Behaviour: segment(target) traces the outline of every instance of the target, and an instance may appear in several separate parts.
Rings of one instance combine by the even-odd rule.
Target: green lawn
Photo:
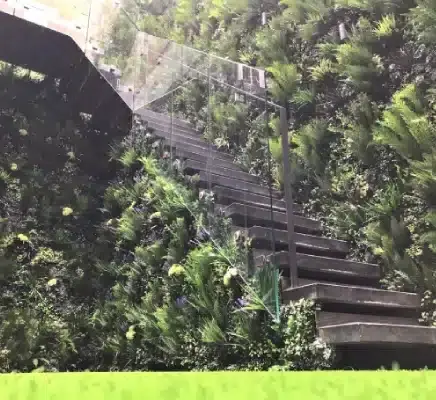
[[[339,399],[368,400],[409,400],[416,399],[423,400],[436,398],[436,372],[377,371],[375,372],[324,372],[250,373],[225,372],[221,373],[76,373],[42,374],[18,374],[0,375],[0,400],[50,400],[54,399],[71,400],[102,400],[121,399],[125,400],[148,399],[190,400],[197,399],[216,400],[245,399],[249,400],[292,399],[304,400],[317,399],[322,400]]]

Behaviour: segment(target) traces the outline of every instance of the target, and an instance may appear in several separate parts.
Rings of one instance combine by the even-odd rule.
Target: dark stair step
[[[213,146],[209,146],[207,142],[202,139],[188,136],[175,132],[171,133],[160,129],[153,129],[152,132],[153,135],[160,139],[167,139],[168,141],[172,141],[174,147],[179,143],[185,143],[200,147],[203,146],[208,149],[216,151],[218,150]]]
[[[177,127],[165,124],[155,122],[145,121],[149,130],[155,132],[162,132],[169,137],[171,135],[178,135],[185,138],[188,138],[198,143],[209,144],[209,143],[203,136],[200,132],[191,130],[184,129]]]
[[[364,322],[352,322],[327,326],[320,328],[319,332],[320,336],[326,343],[337,346],[352,345],[393,345],[397,346],[401,345],[436,346],[436,328],[416,325],[415,326],[384,323]]]
[[[230,176],[236,179],[243,181],[254,183],[259,183],[259,178],[246,172],[233,170],[216,166],[210,166],[206,163],[200,161],[194,160],[187,160],[184,164],[185,171],[189,174],[196,174],[200,172],[212,172],[217,175],[228,177]]]
[[[258,207],[251,205],[246,205],[238,203],[233,203],[223,209],[224,215],[232,220],[235,226],[249,227],[257,225],[268,227],[272,227],[283,230],[287,229],[287,214],[284,212],[272,211],[269,209]],[[322,228],[320,222],[312,219],[294,215],[294,228],[297,232],[308,233],[319,233]]]
[[[316,283],[295,288],[286,289],[283,293],[283,299],[285,302],[298,300],[302,298],[311,299],[322,305],[322,309],[326,311],[333,311],[348,312],[344,310],[353,310],[354,314],[360,312],[369,314],[390,315],[396,315],[406,317],[409,315],[418,315],[420,307],[420,299],[417,294],[402,292],[398,292],[366,287],[335,284]],[[344,305],[348,307],[340,307]]]
[[[204,154],[200,154],[189,151],[176,147],[174,150],[173,154],[177,157],[183,160],[192,160],[199,161],[205,163],[207,162],[210,167],[216,166],[218,167],[225,168],[238,171],[242,171],[242,168],[233,162],[231,162],[219,159],[213,159]]]
[[[327,326],[344,324],[353,323],[378,323],[385,324],[408,325],[419,325],[417,318],[413,318],[386,316],[372,315],[364,314],[342,313],[329,312],[321,311],[316,311],[316,320],[317,328],[321,328]]]
[[[223,205],[230,205],[235,202],[244,204],[253,205],[258,207],[270,209],[271,205],[271,201],[270,197],[253,193],[248,193],[244,191],[238,190],[234,188],[224,187],[217,186],[213,188],[218,204]],[[284,200],[278,199],[273,199],[272,203],[273,209],[279,212],[286,212],[286,204]],[[302,206],[294,203],[293,207],[295,215],[302,212]]]
[[[187,121],[180,118],[172,118],[168,115],[163,113],[159,113],[145,108],[140,108],[134,112],[139,115],[146,120],[150,120],[155,122],[159,122],[167,124],[173,123],[175,125],[185,129],[194,129],[191,123]]]
[[[174,142],[174,140],[172,144],[174,148],[174,145],[178,149],[186,151],[193,153],[199,154],[207,158],[214,160],[219,160],[226,161],[233,164],[234,159],[231,155],[219,151],[213,150],[208,149],[203,146],[199,146],[192,144],[184,142]],[[170,139],[163,138],[163,142],[168,146],[171,145]]]
[[[327,255],[339,257],[344,257],[349,252],[349,248],[347,242],[338,240],[294,232],[294,238],[297,248],[297,252],[307,254],[326,256]],[[269,228],[257,226],[247,229],[241,228],[246,231],[248,235],[251,239],[253,248],[269,250],[272,246],[273,236],[275,240],[275,251],[288,250],[288,232],[283,230],[274,230],[274,232]]]
[[[245,193],[247,193],[247,196],[252,193],[264,196],[269,198],[270,194],[269,189],[265,187],[258,184],[243,181],[229,177],[213,174],[215,173],[199,172],[199,182],[202,187],[209,187],[209,184],[212,188],[218,186],[236,189]],[[278,192],[273,190],[272,195],[272,199],[279,199],[282,195]]]
[[[326,257],[322,257],[305,254],[297,253],[298,276],[302,278],[330,281],[339,283],[374,286],[378,286],[381,275],[379,266],[375,265],[340,259]],[[261,267],[266,262],[271,262],[283,271],[284,276],[288,275],[289,263],[288,252],[284,251],[274,254],[276,255],[258,256],[254,251],[256,266]],[[301,287],[303,284],[299,278],[298,282]]]
[[[161,118],[157,119],[144,118],[143,116],[139,116],[148,124],[148,126],[153,129],[162,129],[169,132],[171,131],[181,133],[179,134],[184,134],[188,136],[198,137],[202,138],[202,133],[191,126],[182,125],[175,120],[171,121],[166,119]]]

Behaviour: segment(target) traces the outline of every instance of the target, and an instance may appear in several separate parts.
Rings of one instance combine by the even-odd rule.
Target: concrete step
[[[246,205],[238,203],[233,203],[223,209],[224,215],[232,220],[235,225],[243,227],[249,227],[258,225],[268,227],[274,226],[274,228],[283,230],[287,229],[287,215],[285,212],[271,211],[270,209],[258,207],[251,205]],[[294,227],[295,231],[305,233],[319,233],[322,227],[320,222],[312,219],[294,215]]]
[[[436,346],[436,328],[432,327],[404,325],[384,323],[362,322],[353,322],[349,323],[339,324],[322,327],[319,331],[320,337],[328,344],[341,346],[346,345],[366,345],[370,344],[383,345],[419,345]]]
[[[243,181],[229,177],[214,174],[214,173],[201,172],[198,174],[200,179],[199,181],[202,187],[207,187],[210,185],[213,187],[218,186],[236,189],[243,192],[249,192],[246,194],[252,194],[252,193],[264,196],[268,198],[270,195],[269,189],[265,187],[258,184]],[[276,191],[272,191],[272,198],[277,199],[281,197],[280,193]]]
[[[321,280],[340,283],[360,285],[377,286],[381,277],[380,269],[378,265],[369,264],[346,260],[326,257],[321,257],[312,255],[297,253],[297,262],[298,268],[299,284],[303,285],[301,278]],[[260,267],[269,260],[281,269],[284,275],[289,267],[289,260],[287,251],[276,253],[274,256],[270,254],[270,250],[266,251],[261,256],[260,251],[255,250],[253,254],[255,258],[255,264]]]
[[[246,172],[240,171],[231,170],[231,169],[214,166],[210,166],[206,163],[195,160],[188,160],[184,163],[185,171],[190,174],[195,174],[201,172],[213,172],[214,174],[228,177],[230,176],[234,178],[242,181],[254,183],[259,184],[259,178]]]
[[[342,285],[338,284],[309,284],[311,285],[301,286],[293,289],[289,288],[283,292],[283,301],[295,301],[302,298],[311,299],[323,305],[324,310],[324,304],[337,305],[343,304],[353,306],[356,312],[361,312],[357,310],[374,311],[374,314],[382,313],[387,310],[386,315],[390,315],[388,311],[392,309],[400,311],[402,316],[406,316],[403,312],[408,311],[416,311],[420,309],[420,299],[417,294],[391,291],[366,287]],[[325,310],[330,312],[330,309]]]
[[[178,149],[192,153],[198,154],[210,159],[216,159],[226,161],[232,164],[234,160],[233,156],[214,150],[210,150],[200,146],[184,142],[174,142],[173,140],[172,145]],[[165,145],[170,146],[171,144],[171,140],[163,137],[163,141]]]
[[[209,144],[200,138],[188,136],[177,132],[169,132],[165,131],[161,128],[159,129],[153,129],[152,134],[160,139],[167,139],[168,141],[172,141],[174,147],[179,143],[185,143],[204,148],[208,150],[212,150],[217,151],[217,148]]]
[[[143,119],[147,124],[148,128],[155,130],[161,130],[170,133],[170,132],[179,134],[185,136],[194,138],[198,138],[204,141],[203,135],[200,131],[193,129],[195,128],[189,127],[181,126],[173,122],[151,119]]]
[[[189,151],[176,147],[173,154],[177,157],[184,160],[192,160],[199,161],[204,163],[208,162],[208,165],[212,168],[215,166],[223,168],[226,168],[231,170],[242,171],[242,168],[233,162],[225,161],[227,160],[215,159],[211,158],[205,155]]]
[[[216,196],[217,203],[221,205],[230,205],[235,202],[243,204],[254,205],[258,207],[270,209],[271,205],[271,200],[269,196],[265,196],[253,193],[248,193],[244,191],[238,190],[234,188],[222,187],[218,186],[213,189]],[[278,199],[273,199],[272,203],[273,209],[279,212],[286,212],[286,204],[284,200]],[[295,214],[298,214],[302,212],[302,206],[294,203],[293,209]]]
[[[151,120],[156,122],[171,123],[171,117],[168,115],[163,113],[159,113],[146,108],[142,108],[135,111],[135,114],[139,115],[145,120]],[[172,123],[183,128],[188,129],[195,129],[190,122],[182,119],[172,117]]]
[[[316,320],[317,328],[320,328],[328,326],[344,324],[355,323],[374,323],[385,324],[408,325],[414,326],[419,325],[418,320],[414,318],[397,317],[362,314],[342,313],[329,312],[321,311],[316,311]]]
[[[333,239],[299,233],[295,232],[294,237],[298,253],[326,256],[326,255],[340,257],[344,257],[349,252],[349,248],[347,242]],[[252,240],[252,248],[270,250],[274,235],[276,251],[288,251],[288,235],[287,231],[275,229],[273,233],[270,228],[255,226],[247,229],[243,228]]]

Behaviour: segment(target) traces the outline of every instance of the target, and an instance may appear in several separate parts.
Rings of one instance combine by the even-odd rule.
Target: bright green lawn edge
[[[243,373],[233,372],[211,373],[72,373],[46,374],[16,374],[0,375],[0,400],[7,400],[104,400],[120,399],[124,400],[149,399],[187,400],[202,399],[212,400],[221,399],[227,400],[236,399],[259,400],[288,399],[309,400],[313,399],[326,400],[335,399],[372,400],[410,400],[414,399],[425,400],[436,400],[436,372],[428,371],[411,372],[407,371],[376,371],[372,372],[293,372]]]

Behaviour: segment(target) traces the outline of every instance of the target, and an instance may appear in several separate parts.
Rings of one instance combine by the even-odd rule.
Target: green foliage
[[[291,99],[299,85],[301,79],[301,75],[298,71],[297,66],[293,64],[282,64],[278,62],[274,62],[272,66],[267,69],[272,75],[274,79],[271,86],[270,90],[274,98],[279,101],[284,102]]]
[[[250,242],[240,234],[232,235],[228,219],[210,213],[214,193],[200,192],[180,173],[179,162],[165,158],[164,148],[136,121],[131,132],[120,142],[113,143],[111,151],[106,137],[79,115],[72,114],[55,85],[49,81],[35,86],[36,99],[13,103],[17,97],[12,84],[0,97],[0,126],[7,131],[1,137],[4,150],[0,156],[0,285],[1,291],[0,372],[20,371],[213,370],[267,370],[273,365],[285,365],[288,369],[312,367],[312,359],[294,355],[291,362],[284,352],[295,333],[303,346],[309,347],[317,339],[301,327],[289,332],[276,321],[273,287],[278,283],[278,272],[272,267],[255,270],[250,262]],[[214,116],[216,128],[227,121],[229,135],[243,120],[243,106],[229,101],[223,104],[217,101]],[[72,116],[72,120],[64,121],[60,115],[49,113],[63,103],[62,114]],[[263,120],[246,129],[260,133],[266,128]],[[42,91],[48,103],[38,101]],[[15,169],[7,169],[13,163],[20,167]],[[30,84],[23,79],[17,86]],[[301,320],[313,317],[308,312]],[[13,113],[5,104],[14,105]],[[67,128],[59,134],[59,125]],[[250,111],[258,118],[261,113]],[[119,132],[108,132],[116,137]]]
[[[416,3],[416,7],[410,10],[409,18],[418,40],[430,44],[434,43],[436,36],[435,21],[436,23],[436,3],[432,0],[418,0]]]

